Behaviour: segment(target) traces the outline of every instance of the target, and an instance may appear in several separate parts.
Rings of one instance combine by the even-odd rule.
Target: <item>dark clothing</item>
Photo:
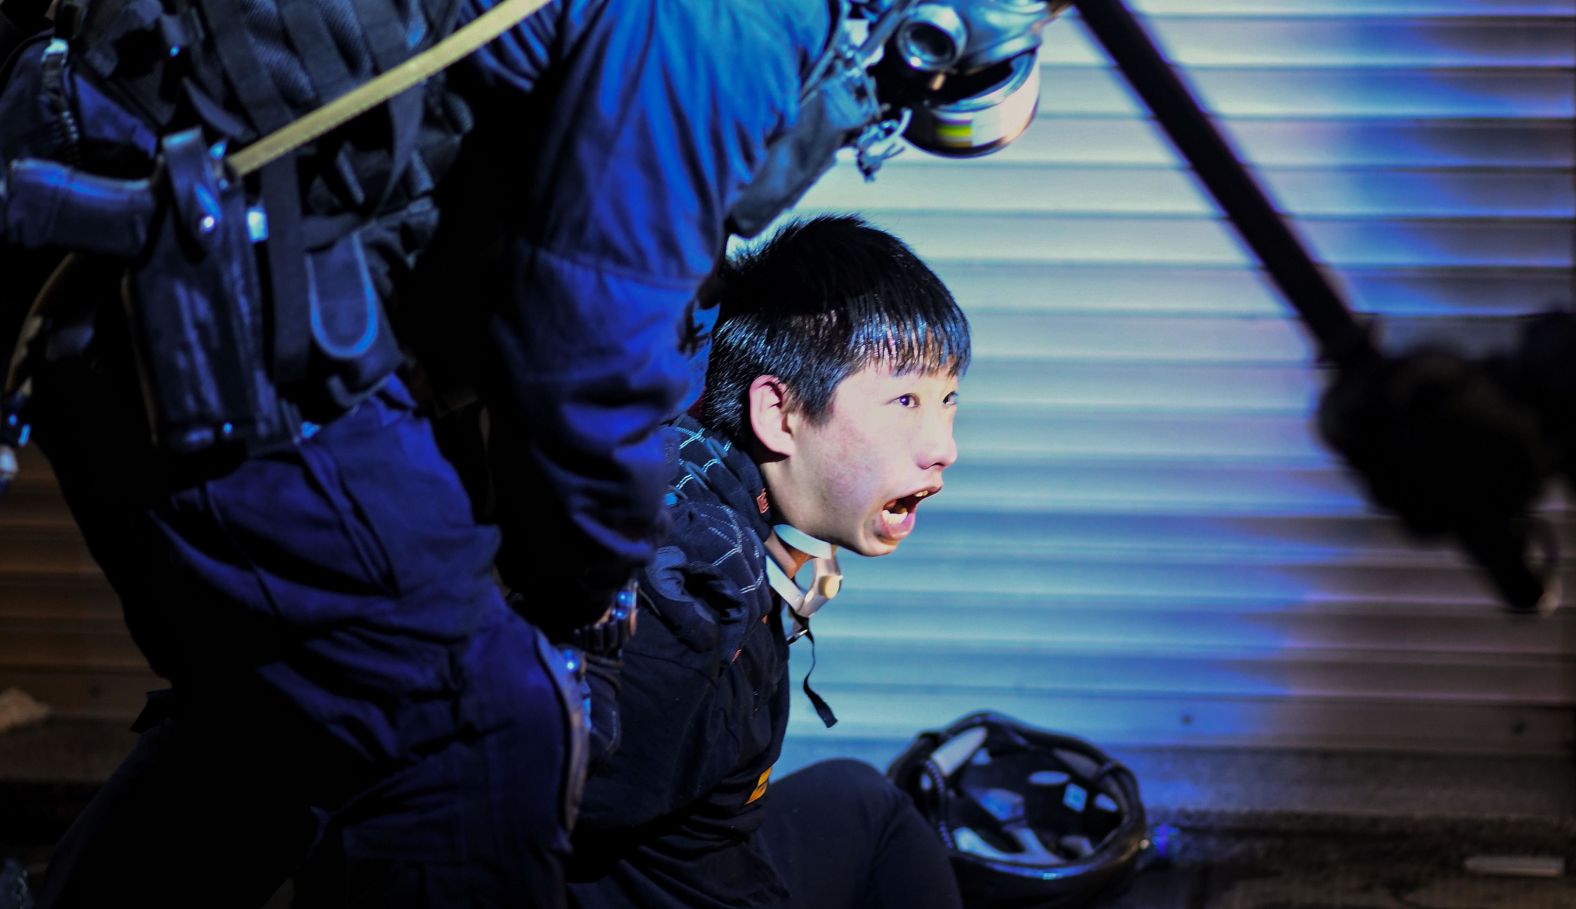
[[[765,822],[755,840],[788,889],[790,909],[942,909],[962,906],[947,851],[906,794],[870,765],[851,760],[832,760],[811,765],[774,783]]]
[[[744,451],[710,435],[687,417],[668,427],[668,439],[679,460],[671,495],[669,534],[642,579],[640,630],[625,650],[625,670],[619,704],[623,732],[619,751],[589,778],[570,873],[570,902],[584,909],[654,909],[860,905],[868,893],[904,893],[887,875],[908,876],[916,881],[951,880],[945,853],[901,792],[866,767],[864,774],[839,764],[804,773],[782,815],[769,773],[783,746],[791,689],[781,602],[766,580],[764,545],[773,523],[759,469]],[[826,822],[849,826],[831,837],[815,824],[799,824],[802,806],[825,802]],[[955,890],[937,884],[914,902],[892,902],[892,906],[956,906]],[[817,900],[841,893],[838,902],[801,902],[795,884]]]
[[[530,653],[529,627],[511,620],[474,637],[470,662],[495,676],[474,678],[477,689],[489,688],[527,708],[509,707],[508,725],[453,737],[431,753],[380,769],[375,781],[344,767],[345,780],[323,781],[337,752],[313,745],[313,730],[262,724],[259,712],[219,720],[177,714],[144,731],[135,748],[58,845],[37,906],[125,906],[131,893],[165,906],[258,906],[305,862],[294,887],[298,907],[365,905],[382,907],[561,906],[564,850],[560,808],[550,775],[560,771],[561,718],[540,711],[551,708],[541,690],[546,670]],[[511,661],[510,679],[496,676]]]
[[[727,213],[766,160],[767,148],[796,120],[803,81],[828,45],[835,0],[718,3],[713,0],[555,0],[432,82],[440,87],[400,95],[385,108],[428,107],[407,122],[373,115],[315,144],[300,166],[305,251],[318,261],[312,280],[317,295],[353,297],[344,307],[313,301],[325,331],[365,309],[362,283],[341,277],[361,259],[339,247],[363,246],[370,281],[392,306],[403,342],[416,348],[441,383],[474,383],[489,409],[505,582],[529,590],[543,573],[559,578],[561,609],[604,609],[611,596],[654,552],[668,470],[654,431],[692,401],[704,363],[706,313],[695,311],[695,294],[725,246]],[[368,79],[390,54],[405,57],[492,8],[491,0],[326,0],[282,5],[274,0],[163,0],[200,39],[191,50],[204,105],[192,104],[204,122],[229,124],[235,145]],[[81,77],[77,93],[88,169],[143,177],[157,137]],[[77,69],[107,70],[133,84],[151,67],[130,53],[163,35],[157,4],[80,0],[95,34],[150,20],[156,29],[92,47]],[[421,131],[451,135],[455,147],[412,159],[393,186],[386,186],[387,146],[422,145]],[[236,32],[260,73],[239,82],[221,51]],[[0,133],[0,158],[43,153],[26,135]],[[324,60],[306,53],[304,36],[319,31]],[[247,100],[260,93],[279,109],[261,113]],[[396,20],[361,30],[356,23],[378,13]],[[236,21],[206,22],[222,9],[237,11]],[[404,37],[392,51],[381,49],[391,31]]]
[[[502,534],[474,521],[466,494],[395,379],[297,445],[246,457],[224,449],[176,461],[149,446],[130,337],[113,287],[85,304],[99,309],[51,344],[34,382],[36,432],[94,555],[122,599],[129,628],[155,670],[174,683],[175,706],[68,836],[45,890],[44,906],[153,902],[173,884],[164,856],[203,866],[186,881],[210,883],[206,904],[253,903],[312,851],[301,891],[308,899],[438,904],[559,904],[570,727],[537,630],[509,613],[491,577],[496,556],[505,580],[539,600],[539,614],[600,612],[612,590],[653,553],[667,471],[656,429],[689,395],[696,368],[680,345],[697,317],[689,305],[723,245],[725,215],[797,111],[801,81],[828,41],[827,0],[719,4],[702,0],[558,0],[446,75],[476,124],[436,197],[449,232],[416,262],[410,210],[383,213],[347,236],[373,259],[365,282],[325,268],[317,292],[399,289],[399,307],[459,325],[443,363],[480,362],[481,394],[490,407]],[[182,2],[108,5],[109,26],[144,27],[137,40],[193,26],[208,39],[182,51],[199,66],[218,45],[240,33],[259,55],[256,69],[205,80],[209,99],[258,131],[277,119],[247,102],[265,84],[299,111],[328,96],[304,38],[342,45],[341,88],[356,82],[389,41],[429,45],[440,22],[471,20],[493,4],[463,0],[454,16],[426,14],[449,4],[387,3],[398,18],[366,19],[373,0],[324,0],[303,20],[304,4]],[[93,165],[127,150],[151,152],[153,135],[82,80],[76,87]],[[770,766],[784,712],[725,732],[738,738],[737,786],[755,763]],[[468,299],[443,283],[465,276],[467,240],[479,233],[496,244],[488,296]],[[751,672],[768,680],[782,659],[780,636],[751,638]],[[408,140],[367,123],[340,136],[359,153]],[[693,834],[710,842],[731,822],[697,815]],[[332,178],[302,173],[306,210]],[[334,17],[351,9],[379,34],[362,36]],[[685,656],[697,682],[715,681],[716,669]],[[270,250],[295,233],[272,221]],[[212,10],[240,6],[245,15],[208,20]],[[130,39],[97,48],[134,51]]]
[[[748,838],[762,824],[769,770],[779,754],[788,711],[787,649],[776,599],[765,579],[764,532],[769,526],[754,503],[764,488],[757,468],[745,453],[707,435],[686,418],[665,431],[678,460],[668,536],[642,578],[640,630],[626,647],[619,707],[622,728],[619,750],[588,782],[576,835],[571,898],[579,906],[728,907],[780,905],[785,893]]]
[[[458,481],[435,451],[429,429],[396,382],[295,448],[235,464],[175,463],[148,448],[108,443],[131,438],[124,423],[139,420],[135,391],[107,316],[99,321],[107,354],[88,353],[39,375],[39,437],[92,551],[122,600],[130,628],[157,670],[173,681],[172,695],[150,709],[151,731],[62,841],[39,900],[41,906],[96,906],[150,899],[175,904],[256,905],[301,863],[310,848],[338,860],[333,873],[350,892],[381,905],[397,898],[420,906],[423,891],[463,893],[472,904],[560,905],[557,885],[567,845],[560,794],[571,727],[562,694],[567,684],[534,629],[507,610],[490,574],[495,532],[473,525]]]
[[[727,211],[763,162],[768,144],[795,120],[802,81],[826,46],[832,18],[828,0],[719,3],[708,0],[560,0],[480,52],[455,80],[473,106],[478,123],[456,171],[477,178],[464,195],[465,218],[450,220],[458,235],[499,242],[494,285],[500,295],[483,308],[480,340],[502,543],[500,570],[512,589],[535,590],[541,578],[570,576],[598,605],[653,555],[669,473],[657,427],[689,405],[704,367],[704,347],[682,350],[680,340],[697,332],[691,302],[724,246]],[[461,19],[469,19],[490,4],[467,0]]]

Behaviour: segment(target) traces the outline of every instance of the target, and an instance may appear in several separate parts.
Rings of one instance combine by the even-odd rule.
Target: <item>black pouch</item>
[[[312,252],[304,258],[308,324],[313,354],[305,387],[299,395],[309,418],[328,419],[351,408],[373,391],[401,364],[402,355],[382,307],[360,233],[352,233],[324,249]]]
[[[290,443],[296,439],[297,423],[279,398],[267,370],[263,297],[252,249],[245,192],[206,145],[198,129],[164,136],[153,188],[161,202],[149,225],[149,243],[128,269],[125,292],[151,424],[159,446],[176,453],[193,453],[223,442],[238,442],[255,449]]]

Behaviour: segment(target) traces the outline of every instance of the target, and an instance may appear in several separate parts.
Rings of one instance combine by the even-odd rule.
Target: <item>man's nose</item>
[[[953,422],[948,415],[938,415],[926,421],[926,425],[921,437],[918,453],[918,465],[924,469],[944,469],[950,466],[956,461],[958,452],[953,432]]]

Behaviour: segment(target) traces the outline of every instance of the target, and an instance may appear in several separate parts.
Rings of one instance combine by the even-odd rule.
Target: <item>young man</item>
[[[668,441],[678,463],[670,494],[670,531],[641,582],[639,631],[624,649],[620,747],[589,781],[574,841],[570,902],[583,907],[918,907],[959,905],[943,848],[904,795],[868,766],[847,760],[821,764],[774,783],[769,775],[781,749],[789,709],[788,644],[817,600],[836,591],[824,582],[808,601],[791,578],[815,559],[818,579],[831,577],[837,546],[868,556],[890,554],[915,528],[917,506],[942,488],[942,473],[957,457],[952,433],[958,382],[970,359],[968,323],[939,279],[898,239],[844,216],[793,224],[762,248],[726,263],[715,286],[721,303],[700,417],[671,424]]]

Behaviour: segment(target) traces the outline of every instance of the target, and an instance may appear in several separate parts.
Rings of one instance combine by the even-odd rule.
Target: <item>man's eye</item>
[[[957,392],[950,392],[944,399],[944,404],[950,406],[957,406],[959,398]]]
[[[906,408],[909,407],[917,406],[918,400],[917,396],[912,394],[904,394],[895,399],[897,403]]]

